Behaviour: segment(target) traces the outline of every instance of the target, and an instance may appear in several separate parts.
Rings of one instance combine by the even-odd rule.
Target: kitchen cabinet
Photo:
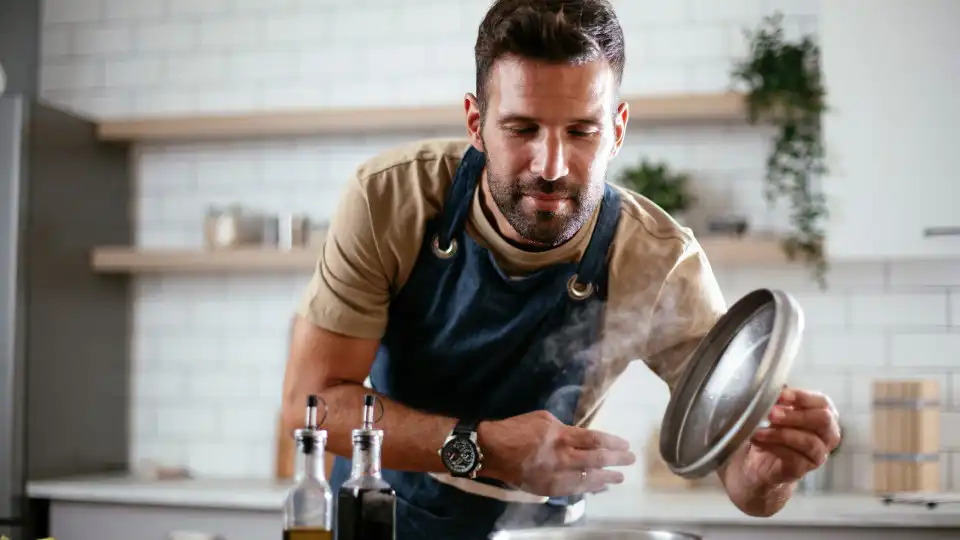
[[[282,537],[282,514],[279,510],[271,511],[264,510],[174,507],[154,505],[135,505],[55,500],[50,502],[50,536],[57,539],[75,540],[167,540],[169,533],[187,531],[214,535],[219,540],[261,540]]]
[[[823,182],[831,214],[826,248],[833,259],[940,258],[960,256],[960,175],[954,160],[958,153],[956,130],[960,120],[960,33],[955,30],[960,17],[960,3],[955,0],[872,0],[866,10],[861,0],[832,0],[820,3],[819,28],[824,82],[831,111],[825,114],[823,128],[830,172]]]

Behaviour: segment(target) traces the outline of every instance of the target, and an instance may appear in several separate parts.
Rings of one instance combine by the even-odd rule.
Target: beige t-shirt
[[[439,213],[469,141],[435,139],[418,141],[391,149],[363,163],[346,186],[313,275],[297,312],[327,330],[361,338],[380,339],[386,330],[390,299],[399,291],[413,270],[423,239],[426,221]],[[575,422],[588,426],[610,387],[632,361],[639,359],[673,389],[694,348],[727,308],[704,252],[689,230],[680,226],[648,199],[615,185],[621,196],[621,214],[609,261],[608,303],[604,314],[601,361],[588,370]],[[487,219],[476,192],[465,230],[478,244],[490,250],[504,272],[520,274],[546,265],[579,260],[588,245],[597,215],[569,241],[553,250],[527,252],[506,242]]]

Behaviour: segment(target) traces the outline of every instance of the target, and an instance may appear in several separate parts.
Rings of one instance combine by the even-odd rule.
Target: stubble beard
[[[564,187],[562,181],[554,182],[538,179],[525,183],[519,179],[502,177],[495,172],[495,168],[487,155],[487,180],[492,198],[498,209],[510,225],[522,238],[546,247],[555,247],[569,240],[587,223],[602,199],[603,182],[592,183],[585,189],[579,189],[574,186]],[[525,194],[538,193],[548,194],[557,192],[559,183],[561,189],[570,190],[569,195],[559,212],[535,210],[531,213],[523,208],[523,199]]]

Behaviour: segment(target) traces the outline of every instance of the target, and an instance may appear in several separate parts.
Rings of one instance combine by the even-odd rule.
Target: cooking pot
[[[526,529],[510,531],[500,531],[493,534],[490,540],[702,540],[702,537],[691,534],[662,530],[628,529],[577,527],[571,527],[565,528],[552,528]]]
[[[804,317],[800,306],[789,293],[773,289],[757,289],[747,294],[734,303],[701,341],[672,394],[662,421],[659,452],[672,472],[684,478],[701,478],[714,471],[760,427],[766,424],[766,418],[778,400],[799,347],[804,326]]]

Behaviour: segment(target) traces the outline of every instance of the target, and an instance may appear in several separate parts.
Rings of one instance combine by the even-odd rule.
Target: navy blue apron
[[[441,213],[428,222],[421,249],[411,276],[390,304],[388,324],[369,377],[375,390],[412,408],[455,418],[501,419],[537,410],[548,410],[564,423],[572,425],[587,368],[596,361],[607,287],[608,255],[620,215],[620,198],[607,185],[595,229],[581,262],[552,265],[520,278],[509,277],[496,263],[492,253],[478,245],[464,230],[472,201],[485,161],[484,154],[471,147],[464,155]],[[528,516],[529,524],[515,523],[508,528],[562,524],[567,505],[580,500],[576,497],[556,497],[543,504],[510,503],[464,492],[424,474],[382,469],[384,479],[398,492],[397,531],[399,540],[487,539],[505,513]],[[351,460],[337,456],[331,477],[334,494],[350,474]],[[491,485],[508,487],[495,480],[477,478]]]

